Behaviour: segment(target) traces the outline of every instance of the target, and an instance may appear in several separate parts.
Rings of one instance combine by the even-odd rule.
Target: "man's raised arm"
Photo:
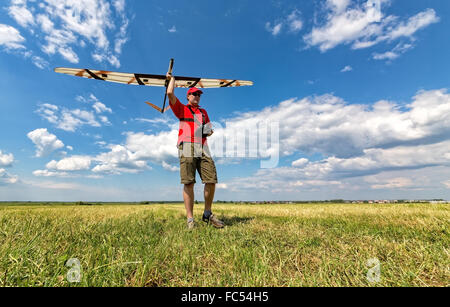
[[[167,95],[168,95],[171,106],[175,105],[177,98],[174,94],[175,83],[175,79],[172,74],[168,73],[166,75],[169,81],[169,84],[167,88]]]

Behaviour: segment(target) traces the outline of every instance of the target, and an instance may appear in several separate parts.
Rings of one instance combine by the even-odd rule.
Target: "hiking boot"
[[[191,230],[195,228],[195,223],[192,219],[192,221],[188,221],[187,224],[188,231],[189,230]]]
[[[221,221],[218,219],[212,214],[209,217],[209,218],[204,215],[203,214],[202,220],[207,223],[212,225],[216,228],[223,228],[225,226],[223,221]]]

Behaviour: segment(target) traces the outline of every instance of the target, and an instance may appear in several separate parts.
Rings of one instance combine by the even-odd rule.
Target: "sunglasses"
[[[202,94],[198,92],[195,92],[190,94],[196,97],[199,96],[197,97],[201,97]]]

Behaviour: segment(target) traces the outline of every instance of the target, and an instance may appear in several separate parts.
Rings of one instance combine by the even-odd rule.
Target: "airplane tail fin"
[[[170,105],[165,108],[163,112],[162,109],[159,107],[149,102],[145,102],[145,103],[158,111],[162,113],[164,113],[168,110],[170,109]]]

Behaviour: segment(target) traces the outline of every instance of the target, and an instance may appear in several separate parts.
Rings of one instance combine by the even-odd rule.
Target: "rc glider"
[[[167,108],[165,107],[167,96],[167,92],[168,80],[166,75],[158,75],[135,73],[125,73],[97,70],[70,68],[55,68],[54,72],[75,76],[103,81],[113,82],[132,85],[165,87],[166,91],[162,108],[159,107],[149,102],[145,103],[162,113],[166,112],[170,107],[170,103]],[[204,88],[236,87],[241,86],[252,86],[254,82],[250,81],[227,79],[209,79],[194,77],[175,76],[175,87],[186,88],[195,87]],[[172,73],[174,61],[172,58],[170,61],[168,73]]]

